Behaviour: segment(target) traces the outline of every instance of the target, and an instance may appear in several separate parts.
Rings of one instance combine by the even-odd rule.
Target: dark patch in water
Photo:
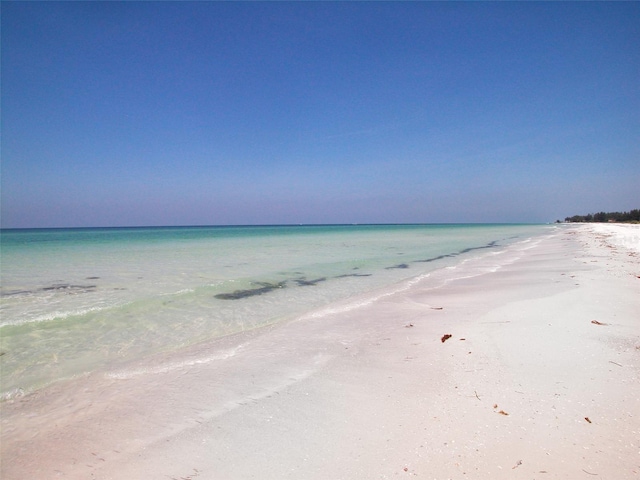
[[[472,247],[464,249],[459,252],[459,254],[467,253],[471,251],[489,248],[492,248],[496,246],[497,241],[493,241],[483,246],[477,247]]]
[[[60,283],[34,290],[16,290],[4,291],[0,294],[3,296],[22,295],[28,295],[41,292],[61,291],[70,294],[74,294],[92,292],[96,290],[97,286],[95,285],[77,285]]]
[[[286,281],[276,283],[265,283],[267,282],[255,283],[260,287],[251,289],[239,290],[229,293],[224,293],[215,295],[215,298],[226,300],[236,300],[245,298],[264,294],[276,289],[283,288],[286,286]]]
[[[497,241],[493,241],[485,245],[477,247],[469,247],[454,253],[442,255],[435,257],[423,260],[418,260],[414,263],[424,263],[431,262],[450,257],[455,257],[475,250],[479,250],[488,248],[492,248],[497,246]]]
[[[334,277],[337,278],[356,277],[367,277],[373,275],[371,274],[343,274],[345,275],[341,275]]]
[[[405,269],[409,268],[409,265],[405,264],[400,264],[398,265],[393,266],[389,267],[386,267],[386,269]]]
[[[326,277],[322,277],[314,280],[306,280],[305,278],[295,279],[293,280],[300,286],[312,286],[316,285],[316,284],[327,280]]]
[[[57,284],[47,287],[43,287],[40,291],[66,291],[69,293],[76,293],[93,291],[98,287],[95,285],[83,285],[61,284]]]
[[[34,293],[32,291],[24,290],[13,290],[9,291],[4,291],[0,293],[1,296],[4,296],[21,295]]]
[[[101,278],[97,276],[93,276],[91,277],[86,277],[87,280],[94,280],[99,279]]]
[[[436,261],[444,258],[457,256],[459,254],[445,254],[447,255],[442,255],[428,259],[422,260],[417,260],[416,263],[424,263]]]

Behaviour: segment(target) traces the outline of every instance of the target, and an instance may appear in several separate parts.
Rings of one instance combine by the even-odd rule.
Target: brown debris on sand
[[[592,320],[591,323],[596,325],[600,325],[603,326],[608,325],[608,324],[600,322],[596,320]]]
[[[447,340],[453,336],[450,334],[446,334],[442,336],[441,341],[443,343]]]

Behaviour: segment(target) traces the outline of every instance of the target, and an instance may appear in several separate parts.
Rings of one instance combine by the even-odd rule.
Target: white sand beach
[[[640,479],[640,225],[560,225],[554,233],[432,274],[428,277],[322,310],[280,325],[198,346],[187,352],[64,383],[2,403],[1,479],[343,479],[413,478],[434,479]]]

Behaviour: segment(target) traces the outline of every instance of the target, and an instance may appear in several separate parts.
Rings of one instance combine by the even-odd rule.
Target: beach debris
[[[410,323],[406,325],[405,324],[405,328],[410,328],[415,326],[411,323]]]
[[[467,338],[461,338],[458,340],[463,341],[467,340],[465,339]]]
[[[499,408],[498,407],[498,404],[494,404],[493,407],[495,409]]]
[[[443,307],[430,307],[431,309],[436,310],[443,310]]]
[[[500,412],[496,412],[498,413],[505,416],[508,416],[509,414],[503,410],[498,411]]]
[[[600,326],[608,325],[608,324],[600,322],[596,320],[592,320],[591,323],[597,325],[602,325]]]
[[[584,417],[585,420],[590,424],[593,422],[588,418],[590,417]]]
[[[474,390],[475,397],[479,400],[481,400],[481,399],[478,394],[477,391]]]
[[[582,471],[590,475],[596,476],[600,474],[597,473],[592,473],[587,471],[583,469],[582,470]]]
[[[618,363],[613,361],[609,361],[609,363],[611,363],[621,367],[622,367],[624,366]]]
[[[512,469],[515,469],[519,467],[523,463],[522,460],[519,460],[515,463],[517,464],[513,466]]]
[[[441,341],[443,343],[447,340],[451,338],[453,336],[450,334],[446,334],[442,336]]]
[[[404,467],[403,470],[403,471],[408,472],[408,467]]]

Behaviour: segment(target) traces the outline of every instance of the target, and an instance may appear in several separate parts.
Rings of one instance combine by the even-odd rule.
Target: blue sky
[[[481,2],[2,2],[2,227],[16,227],[327,223],[475,222],[543,222],[595,211],[630,210],[640,205],[640,2],[583,2],[561,3]]]

